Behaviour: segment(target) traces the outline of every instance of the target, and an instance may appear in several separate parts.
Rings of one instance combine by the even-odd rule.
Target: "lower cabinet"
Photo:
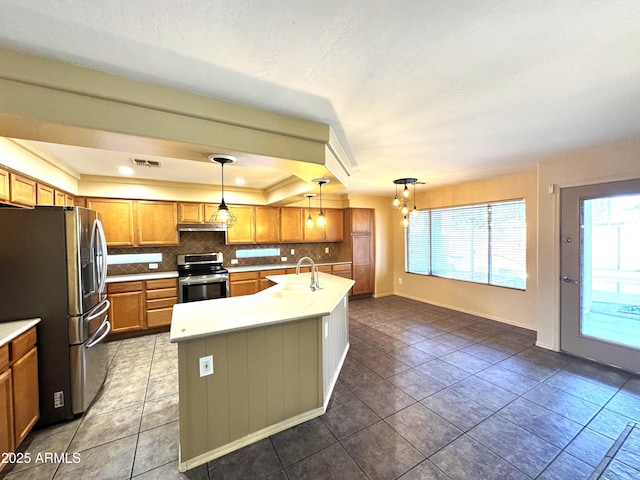
[[[258,271],[251,271],[245,272],[230,273],[229,277],[230,293],[230,297],[238,296],[251,295],[257,293],[260,289],[260,279]]]
[[[15,451],[33,427],[39,418],[38,363],[36,340],[36,328],[32,328],[7,344],[0,347],[0,453],[9,453]],[[0,471],[8,464],[0,462]]]
[[[146,330],[170,325],[173,305],[177,302],[177,279],[173,278],[151,280],[109,283],[107,287],[108,297],[111,303],[109,315],[111,322],[113,334],[137,332],[144,334]]]

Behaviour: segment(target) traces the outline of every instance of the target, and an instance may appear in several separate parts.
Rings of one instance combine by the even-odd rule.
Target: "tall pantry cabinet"
[[[338,244],[338,256],[340,261],[352,261],[352,277],[355,282],[351,294],[365,296],[374,294],[375,265],[374,244],[374,209],[362,208],[351,208],[343,210],[344,234],[344,241]]]

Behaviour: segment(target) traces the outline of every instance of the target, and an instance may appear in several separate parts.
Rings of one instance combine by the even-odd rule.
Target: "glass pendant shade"
[[[209,223],[226,229],[231,228],[237,223],[237,219],[229,209],[224,200],[224,164],[236,162],[233,156],[215,154],[209,156],[209,160],[221,164],[221,201],[217,210],[213,213],[209,219]]]
[[[401,204],[401,203],[397,195],[397,193],[392,203],[395,208],[399,208]]]
[[[327,229],[327,221],[322,208],[322,185],[329,183],[329,179],[323,178],[318,179],[314,179],[313,182],[319,184],[319,212],[316,218],[316,227],[320,229]]]
[[[314,223],[313,219],[311,215],[311,209],[310,202],[311,198],[315,197],[315,194],[307,194],[303,195],[308,199],[308,216],[305,222],[306,227],[308,228],[312,228],[314,227]]]
[[[327,224],[326,222],[326,218],[321,209],[316,219],[316,223],[318,228],[326,228]]]

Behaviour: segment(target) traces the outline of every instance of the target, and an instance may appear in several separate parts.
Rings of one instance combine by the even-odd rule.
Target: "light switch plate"
[[[199,363],[200,377],[211,375],[214,373],[214,369],[213,356],[209,354],[209,356],[199,358]]]
[[[156,263],[150,263],[149,265],[148,263],[148,268],[151,269],[158,269],[158,264]]]

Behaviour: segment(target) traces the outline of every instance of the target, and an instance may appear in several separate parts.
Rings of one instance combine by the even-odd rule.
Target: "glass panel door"
[[[561,300],[561,350],[637,372],[640,366],[640,180],[562,189],[561,243],[562,247]]]

